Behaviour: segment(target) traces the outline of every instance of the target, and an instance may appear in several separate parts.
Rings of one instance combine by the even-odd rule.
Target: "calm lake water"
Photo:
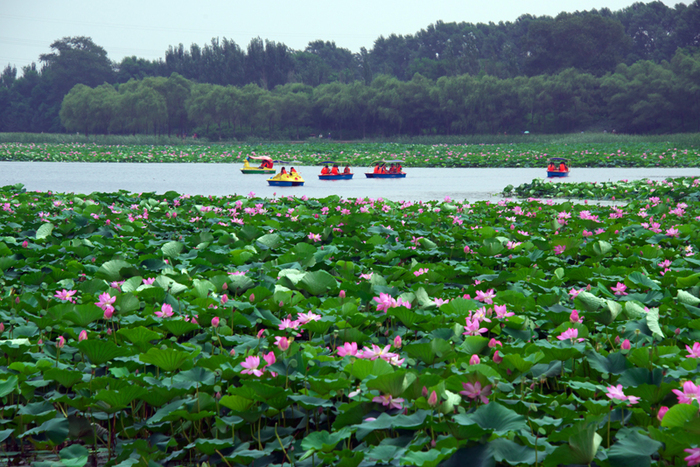
[[[304,187],[269,187],[265,175],[244,175],[239,172],[240,164],[119,163],[41,162],[14,162],[0,161],[0,186],[22,183],[29,190],[82,193],[126,191],[163,193],[170,190],[185,194],[220,195],[253,193],[263,197],[290,195],[321,198],[335,194],[345,198],[366,197],[400,200],[441,200],[448,196],[453,199],[475,201],[501,199],[499,192],[508,185],[516,186],[546,176],[545,168],[524,169],[504,168],[475,168],[455,169],[433,168],[404,168],[408,175],[405,179],[368,179],[363,175],[370,168],[354,167],[354,179],[346,181],[319,181],[320,167],[296,167],[306,181]],[[700,168],[666,168],[638,169],[616,168],[574,168],[568,178],[557,179],[557,182],[598,182],[641,179],[646,178],[657,180],[682,176],[700,176]]]

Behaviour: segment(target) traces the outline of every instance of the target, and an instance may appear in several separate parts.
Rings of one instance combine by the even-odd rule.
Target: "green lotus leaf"
[[[67,388],[71,387],[75,384],[83,380],[83,373],[73,370],[57,368],[51,368],[43,371],[44,379],[49,380],[56,381],[63,386]]]
[[[360,380],[365,380],[370,375],[379,376],[391,373],[394,371],[393,367],[388,363],[382,359],[379,358],[373,361],[371,360],[358,359],[347,365],[343,370]]]
[[[575,299],[576,308],[585,311],[595,311],[604,306],[606,302],[602,299],[586,291],[581,291]]]
[[[129,351],[122,347],[118,346],[110,340],[90,339],[76,343],[75,345],[90,361],[94,365],[99,366],[104,364],[111,360],[128,355]]]
[[[659,323],[659,308],[650,308],[646,314],[646,323],[655,338],[659,340],[663,340],[664,336]]]
[[[594,422],[582,421],[574,425],[573,433],[569,438],[567,444],[558,447],[545,459],[544,464],[548,466],[554,466],[560,464],[582,464],[586,465],[591,463],[595,457],[603,438],[596,431],[598,423]]]
[[[42,423],[41,425],[23,432],[17,437],[24,438],[40,434],[44,434],[50,441],[54,445],[58,445],[65,441],[68,437],[69,431],[69,422],[67,418],[60,416],[62,417],[52,418]]]
[[[122,269],[130,269],[134,267],[128,262],[123,260],[117,259],[118,260],[113,260],[103,263],[94,276],[107,280],[109,282],[114,281],[118,281],[123,278],[122,273],[121,274]]]
[[[37,240],[44,239],[51,235],[54,228],[53,224],[49,222],[50,223],[46,223],[42,224],[36,232],[35,237]]]
[[[64,318],[80,327],[85,328],[91,323],[104,317],[104,311],[100,308],[93,304],[86,304],[84,305],[75,305],[72,310],[67,313],[63,316]]]
[[[429,413],[427,410],[418,410],[410,415],[400,415],[392,416],[386,413],[382,413],[374,420],[365,421],[357,426],[356,437],[359,442],[370,433],[377,430],[398,429],[415,430],[425,427],[426,419]]]
[[[338,283],[336,280],[331,274],[324,270],[319,270],[317,271],[309,272],[304,275],[302,279],[297,282],[296,286],[301,289],[305,290],[313,295],[319,295],[327,293],[332,293],[338,289]]]
[[[415,343],[404,346],[403,349],[409,356],[419,359],[427,365],[432,365],[437,362],[451,358],[454,352],[449,342],[439,338],[427,343]]]
[[[4,397],[18,389],[18,377],[11,375],[2,375],[7,377],[4,379],[0,379],[0,398]]]
[[[694,419],[698,416],[698,412],[697,407],[693,404],[675,404],[668,410],[661,421],[661,426],[668,428],[679,427],[683,427],[690,421]]]
[[[366,383],[368,389],[378,389],[381,393],[391,395],[396,398],[403,394],[416,379],[416,375],[407,371],[402,369],[394,372],[378,376]]]
[[[612,466],[617,467],[647,467],[651,465],[652,457],[662,446],[662,443],[654,440],[634,429],[628,430],[619,430],[616,436],[618,440],[608,451],[608,457]]]
[[[122,336],[134,344],[138,346],[141,351],[144,352],[151,347],[151,341],[157,340],[162,338],[162,334],[142,326],[138,326],[133,328],[124,328],[117,330],[117,335]]]
[[[679,289],[677,292],[677,298],[680,303],[693,306],[700,304],[700,299],[690,293]]]
[[[183,367],[185,363],[194,358],[193,353],[182,350],[167,348],[164,349],[152,347],[145,353],[139,354],[139,360],[146,364],[152,364],[164,371],[171,372],[179,369]]]
[[[172,295],[176,295],[188,289],[188,287],[177,282],[173,279],[166,276],[162,275],[158,276],[154,282],[154,284],[163,289]]]
[[[184,247],[184,244],[178,241],[170,241],[161,246],[161,251],[163,255],[168,257],[173,258],[179,255],[182,251]]]
[[[244,412],[248,410],[254,403],[254,401],[237,395],[226,395],[221,398],[219,402],[222,405],[236,412]]]
[[[656,282],[647,276],[638,271],[634,271],[626,277],[630,280],[629,281],[644,288],[647,288],[653,290],[660,290],[660,287],[657,282]]]

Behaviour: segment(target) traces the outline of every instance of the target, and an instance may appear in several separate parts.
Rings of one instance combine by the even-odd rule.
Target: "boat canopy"
[[[373,163],[374,165],[382,163],[391,163],[404,162],[404,160],[400,159],[389,159],[391,160],[385,159],[387,160],[380,160]]]

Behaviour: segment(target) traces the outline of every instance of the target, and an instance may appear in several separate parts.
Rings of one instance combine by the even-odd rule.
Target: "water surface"
[[[185,194],[215,195],[246,194],[253,192],[258,196],[289,195],[321,198],[335,194],[345,198],[363,197],[382,198],[394,200],[441,200],[448,196],[454,199],[474,201],[501,199],[499,192],[508,185],[516,186],[546,176],[546,168],[467,168],[457,169],[435,168],[404,168],[408,175],[405,179],[368,179],[363,175],[370,168],[354,167],[355,178],[345,181],[319,181],[320,166],[310,167],[296,166],[307,182],[304,187],[269,187],[265,175],[242,175],[239,169],[242,164],[186,163],[110,163],[62,162],[22,162],[0,161],[0,186],[22,183],[28,190],[81,193],[126,191],[163,193],[170,190]],[[700,176],[700,168],[573,168],[569,177],[554,182],[598,182],[641,179],[646,178],[657,180],[682,176]]]

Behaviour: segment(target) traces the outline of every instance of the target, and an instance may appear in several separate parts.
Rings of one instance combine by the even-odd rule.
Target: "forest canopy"
[[[17,69],[8,65],[0,76],[0,132],[188,133],[196,130],[211,137],[244,138],[248,136],[294,138],[329,132],[348,137],[432,134],[489,133],[524,131],[563,132],[604,129],[640,133],[699,131],[698,48],[700,44],[700,0],[689,5],[679,4],[672,9],[660,2],[637,3],[616,12],[606,9],[560,14],[555,17],[523,15],[514,22],[482,24],[437,22],[413,35],[377,37],[372,48],[354,53],[329,41],[314,40],[303,50],[294,50],[281,43],[255,38],[244,49],[232,40],[215,38],[203,46],[171,46],[158,61],[126,56],[120,63],[110,61],[104,49],[87,37],[67,37],[51,43],[51,52],[40,56],[41,66],[26,66],[19,78]]]

